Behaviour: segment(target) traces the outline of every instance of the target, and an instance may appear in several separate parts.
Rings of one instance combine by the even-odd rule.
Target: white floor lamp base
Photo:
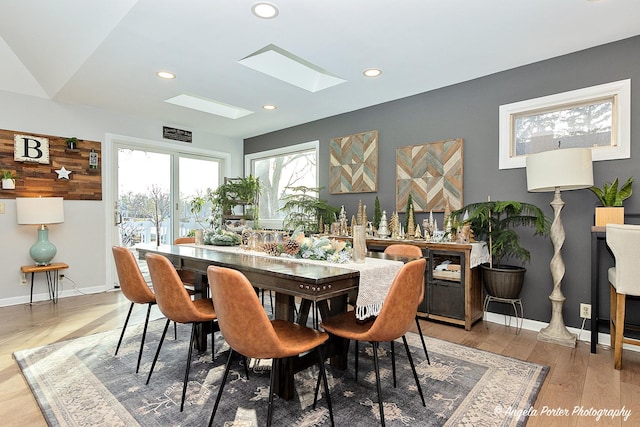
[[[546,328],[539,332],[537,337],[538,341],[545,342],[553,344],[561,345],[572,348],[576,347],[577,338],[575,334],[568,334],[571,336],[567,338],[554,336],[553,333],[546,332]]]
[[[565,237],[564,229],[561,221],[560,214],[564,204],[560,196],[559,188],[556,188],[554,198],[551,203],[554,210],[554,220],[551,226],[551,238],[554,248],[554,255],[550,264],[551,271],[554,282],[554,286],[553,291],[549,297],[552,305],[552,314],[550,324],[539,332],[537,340],[571,347],[575,347],[577,339],[575,334],[571,334],[567,329],[564,323],[562,309],[565,298],[561,291],[561,282],[564,275],[565,267],[561,254],[561,250]]]
[[[562,313],[562,309],[565,298],[558,288],[549,296],[552,306],[552,313],[551,320],[548,326],[542,329],[537,336],[538,341],[540,341],[571,347],[576,347],[577,336],[569,332],[564,323]]]

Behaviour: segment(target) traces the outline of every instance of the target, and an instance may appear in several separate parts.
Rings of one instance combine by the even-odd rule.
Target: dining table
[[[316,306],[322,319],[347,311],[348,296],[358,294],[362,274],[366,282],[379,287],[381,280],[374,273],[386,275],[387,289],[400,266],[411,258],[385,255],[381,253],[368,253],[367,263],[360,265],[354,263],[338,264],[269,256],[261,252],[247,251],[235,248],[191,244],[167,245],[142,244],[136,246],[139,258],[143,260],[147,253],[159,254],[168,258],[176,268],[195,272],[195,298],[206,297],[208,293],[207,270],[210,265],[235,269],[243,273],[255,288],[275,291],[274,318],[306,324],[310,308]],[[292,399],[294,394],[294,374],[317,363],[312,353],[285,359],[275,364],[276,376],[275,393],[287,400]],[[346,370],[347,362],[348,340],[330,337],[325,353],[334,368]],[[196,344],[201,351],[206,349],[206,333],[201,333]],[[295,315],[296,300],[300,302],[297,319]],[[386,292],[378,297],[383,300]],[[373,308],[382,304],[374,303]]]

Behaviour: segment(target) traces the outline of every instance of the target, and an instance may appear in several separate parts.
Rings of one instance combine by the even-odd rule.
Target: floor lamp
[[[550,324],[539,332],[537,340],[572,347],[576,346],[576,335],[569,332],[564,323],[562,309],[565,298],[561,290],[561,282],[565,272],[565,265],[560,252],[565,239],[565,234],[560,215],[564,203],[561,198],[560,192],[566,190],[573,190],[587,188],[593,185],[592,153],[590,148],[573,148],[557,149],[529,155],[526,160],[526,168],[528,191],[533,192],[555,192],[551,205],[554,211],[554,218],[551,226],[550,235],[554,250],[550,265],[553,282],[553,290],[549,298],[552,305],[552,314]]]

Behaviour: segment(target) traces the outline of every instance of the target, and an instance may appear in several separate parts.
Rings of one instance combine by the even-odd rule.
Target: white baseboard
[[[512,316],[489,312],[485,312],[485,320],[493,323],[510,325],[515,328],[516,322],[516,318]],[[533,331],[539,331],[548,325],[548,323],[533,320],[524,318],[522,325],[522,329]],[[590,344],[591,336],[591,331],[587,329],[580,330],[579,328],[567,327],[569,331],[577,336],[579,341],[583,341]],[[598,333],[598,344],[609,347],[610,341],[610,334],[602,333]],[[640,347],[634,345],[624,344],[622,348],[640,352]]]
[[[62,298],[86,294],[93,294],[105,292],[104,286],[83,287],[80,292],[77,288],[67,289],[62,289],[59,291],[58,298]],[[0,299],[0,307],[2,307],[14,305],[29,304],[30,296],[28,294],[23,296]],[[34,291],[33,298],[33,304],[40,303],[44,301],[49,301],[49,296],[48,292],[43,292],[35,293]]]

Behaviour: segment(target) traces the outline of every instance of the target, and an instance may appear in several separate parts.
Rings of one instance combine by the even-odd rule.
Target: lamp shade
[[[29,198],[16,198],[17,216],[18,224],[51,224],[64,222],[64,218],[63,197],[31,197]]]
[[[590,148],[567,148],[565,149],[557,149],[538,153],[527,156],[526,163],[527,186],[529,192],[552,192],[557,188],[561,190],[571,190],[587,188],[593,185],[592,153]]]

